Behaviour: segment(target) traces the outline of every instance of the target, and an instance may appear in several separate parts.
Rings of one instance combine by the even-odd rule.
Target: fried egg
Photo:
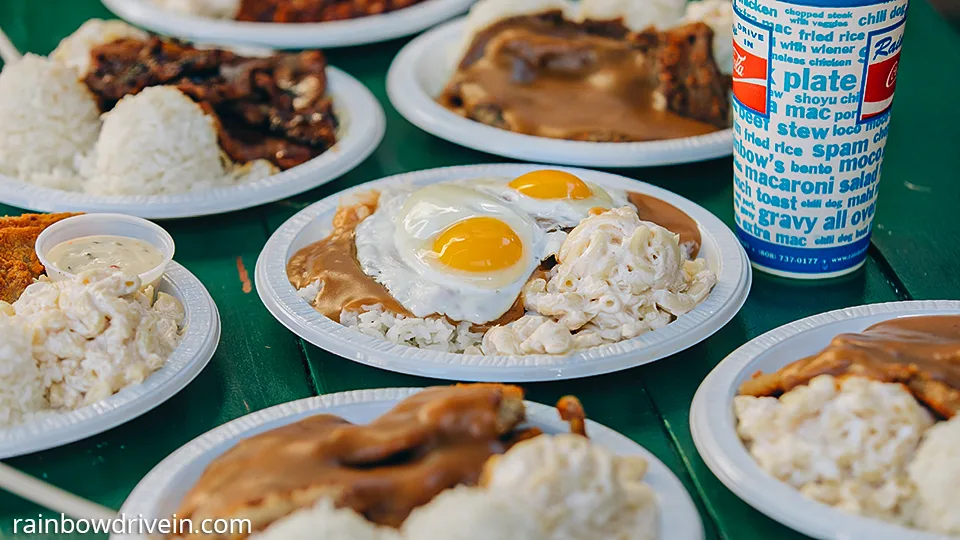
[[[558,170],[536,170],[514,178],[478,178],[461,180],[459,183],[503,200],[512,207],[529,214],[548,229],[567,229],[577,226],[584,219],[594,213],[628,205],[627,193],[623,190],[607,189],[584,181],[574,174]]]
[[[381,193],[379,209],[356,228],[357,258],[364,272],[386,287],[392,297],[418,318],[438,314],[454,320],[480,324],[496,320],[514,304],[523,286],[540,262],[557,252],[566,235],[562,232],[547,232],[527,213],[515,210],[508,202],[456,183],[439,183],[420,188]]]

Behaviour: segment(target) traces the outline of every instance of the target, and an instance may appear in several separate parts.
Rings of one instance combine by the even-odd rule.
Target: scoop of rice
[[[88,71],[91,63],[91,53],[92,49],[102,44],[109,43],[124,38],[146,39],[146,33],[122,21],[112,20],[90,19],[82,24],[75,32],[62,40],[50,56],[51,59],[75,70],[80,77],[84,77]]]
[[[582,19],[593,20],[607,20],[622,19],[624,23],[630,30],[641,31],[650,26],[654,26],[660,29],[664,29],[674,26],[682,18],[687,0],[582,0],[580,6]]]
[[[182,14],[210,18],[231,19],[235,17],[239,10],[240,6],[240,0],[153,0],[153,3],[166,10]]]
[[[520,498],[476,488],[458,487],[443,492],[426,505],[415,510],[404,523],[402,530],[406,539],[413,540],[546,540],[547,536],[540,527],[534,511]]]
[[[462,39],[453,63],[459,62],[473,41],[477,34],[498,21],[514,17],[560,10],[569,18],[576,18],[576,5],[568,0],[480,0],[472,6],[467,17]]]
[[[960,415],[956,415],[952,420],[939,423],[927,430],[912,462],[908,467],[908,473],[916,487],[918,506],[914,520],[916,526],[940,533],[960,535],[960,500],[955,492],[960,483]]]
[[[204,113],[202,108],[174,87],[149,87],[138,94],[124,97],[113,110],[104,115],[103,127],[93,152],[83,160],[82,173],[89,178],[86,188],[89,193],[101,195],[161,195],[203,190],[235,183],[236,179],[226,173],[221,156],[214,119]]]
[[[16,321],[13,317],[0,313],[0,386],[0,427],[22,423],[24,417],[45,407],[44,387],[39,370],[32,356],[32,347],[33,335],[27,327]]]
[[[733,74],[733,37],[732,33],[733,21],[733,9],[731,0],[702,0],[688,3],[684,18],[684,22],[702,21],[714,30],[714,38],[712,43],[715,60],[722,73]]]
[[[371,523],[351,509],[336,509],[329,499],[322,499],[312,508],[298,511],[274,523],[263,531],[250,536],[250,540],[399,540],[401,536],[394,530],[377,526]]]
[[[77,78],[76,73],[68,67],[33,54],[27,54],[22,60],[5,66],[0,75],[0,173],[27,181],[70,190],[82,190],[82,183],[74,167],[75,157],[93,148],[99,128],[99,112],[93,96]]]
[[[652,540],[658,537],[658,513],[656,497],[651,487],[643,481],[647,468],[647,461],[639,456],[617,456],[581,435],[562,434],[554,436],[543,435],[518,444],[505,454],[487,461],[481,483],[490,491],[522,498],[532,509],[551,539],[580,540],[608,539],[613,540]]]

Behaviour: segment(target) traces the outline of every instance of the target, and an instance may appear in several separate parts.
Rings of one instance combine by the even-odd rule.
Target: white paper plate
[[[718,283],[708,298],[695,309],[664,328],[627,341],[589,349],[569,356],[529,355],[521,357],[468,355],[418,349],[381,340],[343,326],[320,314],[298,295],[285,274],[287,261],[297,250],[328,235],[341,196],[404,183],[424,185],[452,179],[489,176],[516,176],[544,166],[524,164],[501,164],[442,168],[397,175],[351,188],[314,204],[295,215],[271,236],[260,255],[256,268],[257,290],[266,307],[279,321],[308,342],[351,360],[391,371],[451,380],[512,382],[553,380],[592,376],[637,366],[663,358],[692,346],[716,332],[737,313],[745,300],[752,280],[751,269],[745,254],[731,231],[713,214],[690,201],[660,188],[618,175],[582,169],[564,168],[586,180],[598,184],[652,195],[681,209],[699,223],[702,239],[701,255],[718,275]]]
[[[122,213],[153,219],[183,218],[224,213],[272,202],[306,191],[338,178],[358,165],[374,151],[382,139],[385,131],[385,117],[382,107],[370,91],[360,82],[336,68],[327,67],[329,91],[334,100],[336,113],[341,121],[340,140],[326,152],[304,164],[256,182],[192,193],[156,196],[99,196],[65,191],[38,186],[13,178],[0,175],[0,202],[34,211],[49,212],[66,212],[70,211]]]
[[[519,134],[466,119],[438,104],[435,100],[453,74],[457,60],[456,55],[465,25],[466,18],[460,18],[431,30],[413,40],[402,49],[393,62],[387,75],[387,91],[391,104],[410,122],[431,134],[466,147],[502,156],[529,161],[596,167],[638,167],[686,163],[726,156],[732,153],[732,130],[728,129],[705,135],[679,139],[645,142],[607,143],[562,140]]]
[[[166,518],[175,512],[184,496],[200,477],[205,468],[216,458],[245,438],[298,421],[312,415],[322,413],[338,415],[354,423],[365,424],[385,413],[403,399],[420,390],[409,388],[391,388],[345,392],[293,401],[250,414],[223,425],[193,440],[166,458],[141,480],[121,507],[120,512],[128,516],[142,515],[143,519]],[[644,448],[609,428],[588,420],[587,433],[594,442],[619,455],[640,455],[649,461],[649,467],[645,480],[656,492],[659,508],[660,538],[666,540],[699,540],[703,538],[702,522],[692,500],[680,481],[670,469]],[[569,432],[568,425],[560,420],[554,408],[526,401],[528,424],[541,428],[547,433]],[[134,535],[113,536],[115,540],[141,538]]]
[[[894,318],[923,315],[960,314],[960,301],[908,301],[860,306],[823,313],[785,325],[759,336],[731,353],[706,377],[697,392],[691,406],[690,423],[693,438],[699,453],[712,472],[735,494],[759,511],[791,528],[819,539],[844,540],[862,539],[881,540],[933,540],[945,537],[846,513],[804,497],[800,492],[763,471],[751,457],[738,437],[732,401],[740,384],[757,371],[771,372],[799,359],[820,352],[838,333],[861,332],[871,325]]]
[[[172,295],[184,305],[186,316],[183,340],[162,368],[151,375],[142,384],[129,386],[106,400],[69,412],[48,414],[34,421],[9,428],[0,428],[0,460],[64,445],[102,432],[129,421],[147,412],[169,399],[190,383],[203,369],[216,351],[220,335],[220,319],[216,305],[200,281],[191,273],[175,262],[171,262],[157,286],[158,290]]]
[[[224,45],[250,45],[281,49],[329,48],[374,43],[414,34],[466,11],[474,0],[427,0],[415,5],[385,14],[348,20],[318,23],[265,23],[206,18],[181,14],[160,8],[149,0],[102,0],[103,4],[117,16],[154,32],[189,40]]]

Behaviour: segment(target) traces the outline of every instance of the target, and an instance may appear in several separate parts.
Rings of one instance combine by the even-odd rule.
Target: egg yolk
[[[454,269],[471,272],[488,272],[507,268],[515,264],[521,259],[523,248],[521,240],[510,226],[501,220],[490,217],[473,217],[458,222],[444,230],[435,240],[433,248],[441,262]]]
[[[537,170],[520,176],[511,181],[508,185],[515,190],[529,197],[540,199],[569,199],[580,200],[590,198],[593,194],[588,185],[575,175],[563,171],[553,170]]]

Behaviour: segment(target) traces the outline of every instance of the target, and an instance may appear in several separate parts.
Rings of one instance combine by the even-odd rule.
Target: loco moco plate
[[[422,186],[448,180],[491,176],[514,177],[545,166],[524,164],[502,164],[440,168],[397,175],[356,186],[311,205],[288,220],[271,237],[260,254],[256,267],[256,284],[259,295],[270,312],[283,324],[306,341],[347,359],[391,371],[450,380],[512,382],[553,380],[591,376],[630,368],[660,359],[690,347],[711,335],[731,320],[744,303],[752,280],[751,269],[745,254],[730,229],[710,212],[690,201],[666,190],[618,175],[582,169],[562,168],[598,185],[638,192],[666,201],[686,213],[699,224],[702,240],[700,255],[718,276],[718,283],[708,297],[693,310],[665,327],[630,340],[589,349],[566,356],[536,355],[517,356],[469,355],[419,349],[382,340],[343,326],[314,310],[287,279],[287,261],[300,249],[327,236],[332,228],[332,219],[341,198],[355,193],[408,184]]]
[[[413,40],[402,49],[393,62],[387,75],[387,91],[391,103],[407,120],[429,133],[459,145],[497,155],[528,161],[594,167],[640,167],[694,162],[731,155],[733,147],[732,128],[700,136],[658,141],[613,143],[561,140],[516,133],[486,125],[463,117],[447,109],[435,101],[453,74],[458,60],[456,56],[464,32],[466,19],[460,18],[431,30]]]
[[[146,519],[163,518],[173,515],[183,498],[211,462],[243,439],[322,413],[338,415],[355,424],[364,424],[387,412],[403,399],[420,390],[407,388],[352,391],[308,398],[279,405],[247,415],[212,430],[188,443],[165,459],[141,480],[119,510],[126,516],[139,515]],[[588,419],[586,430],[592,441],[618,455],[636,455],[644,457],[650,465],[644,480],[656,493],[659,512],[659,539],[702,540],[703,534],[702,523],[693,502],[678,478],[651,453],[625,436]],[[567,424],[560,420],[554,408],[526,401],[527,425],[536,426],[551,434],[569,432]],[[130,540],[141,537],[113,535],[114,540]]]
[[[691,406],[690,425],[696,447],[707,466],[735,494],[759,511],[789,527],[815,538],[835,540],[859,539],[884,540],[937,540],[945,537],[844,512],[803,496],[799,491],[768,474],[755,462],[737,435],[733,399],[740,385],[757,371],[772,372],[792,362],[817,353],[827,346],[833,337],[841,333],[860,332],[877,323],[895,318],[926,315],[960,314],[960,301],[910,301],[857,306],[816,315],[779,327],[752,340],[731,353],[706,377],[697,392]]]
[[[326,71],[336,113],[341,122],[337,143],[324,153],[306,163],[258,181],[223,188],[169,195],[101,196],[42,187],[0,174],[0,202],[34,211],[49,212],[69,212],[74,211],[128,214],[151,219],[174,219],[224,213],[276,201],[314,188],[340,177],[358,165],[376,149],[385,133],[385,118],[383,110],[374,96],[362,83],[336,68],[328,67]]]
[[[425,0],[412,6],[383,14],[338,21],[311,23],[267,23],[208,18],[183,14],[165,9],[150,0],[102,0],[103,4],[119,17],[157,33],[189,40],[224,45],[246,45],[282,49],[332,48],[380,42],[416,33],[464,12],[475,0]]]
[[[175,262],[170,262],[156,290],[172,295],[182,303],[185,311],[182,341],[161,369],[152,374],[142,383],[129,386],[105,400],[68,412],[48,412],[23,424],[0,429],[0,459],[8,458],[64,445],[102,432],[136,418],[169,399],[193,380],[207,364],[216,350],[220,335],[220,319],[216,305],[203,285],[194,275]]]

